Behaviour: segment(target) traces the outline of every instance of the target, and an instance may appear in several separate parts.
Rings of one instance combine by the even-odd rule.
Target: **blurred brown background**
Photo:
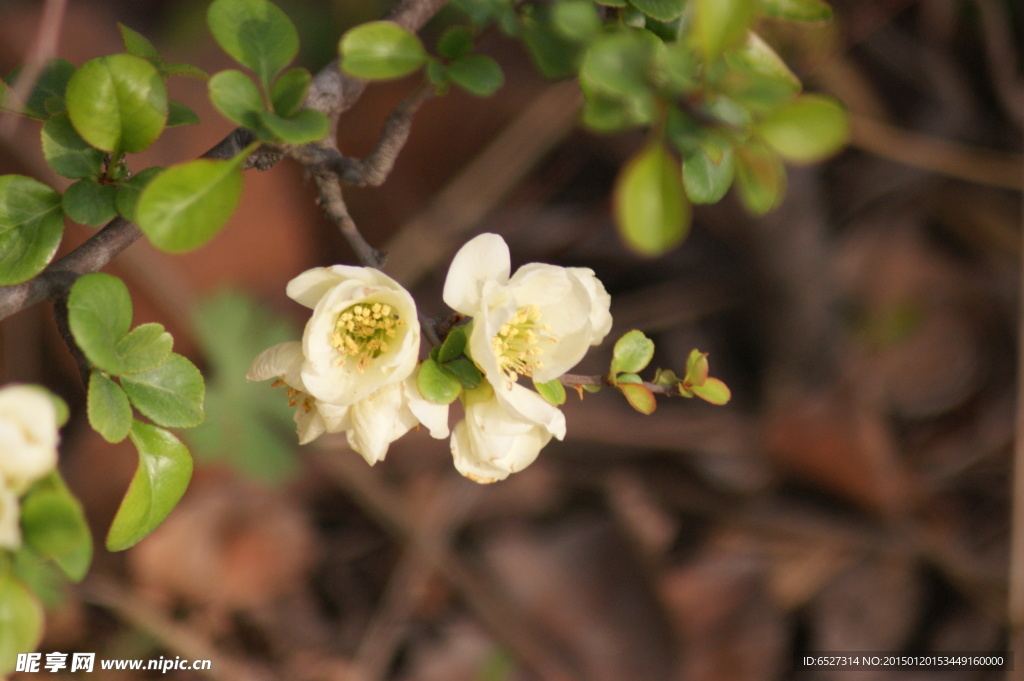
[[[107,554],[101,540],[135,468],[131,445],[109,446],[88,428],[77,370],[54,328],[51,305],[36,306],[0,323],[0,382],[39,381],[64,396],[74,411],[62,434],[62,470],[85,505],[99,543],[91,577],[56,600],[41,651],[96,652],[98,658],[212,658],[214,679],[473,681],[556,679],[604,681],[827,679],[843,674],[797,668],[793,661],[808,651],[999,651],[1007,649],[1006,610],[1021,229],[1024,8],[1014,0],[846,0],[829,27],[764,26],[765,32],[811,89],[836,94],[854,115],[851,149],[825,164],[791,170],[786,202],[763,219],[752,219],[730,195],[718,206],[697,208],[693,233],[681,249],[652,262],[625,253],[609,220],[609,190],[619,165],[642,141],[641,134],[601,138],[573,128],[576,92],[540,81],[519,46],[492,34],[481,47],[504,65],[507,85],[487,101],[454,92],[422,107],[411,138],[384,188],[346,192],[353,216],[370,242],[392,252],[386,270],[410,288],[428,315],[445,313],[439,294],[451,255],[468,237],[485,230],[505,235],[516,265],[536,260],[594,268],[613,296],[614,334],[641,327],[657,342],[656,366],[681,369],[692,346],[711,353],[712,372],[730,384],[735,399],[724,409],[691,400],[662,401],[653,417],[641,417],[609,390],[566,405],[569,436],[546,448],[534,466],[500,484],[481,488],[455,474],[446,445],[418,431],[393,445],[386,461],[371,469],[338,438],[294,448],[283,394],[261,430],[231,410],[242,390],[266,397],[269,385],[245,386],[238,375],[259,349],[224,341],[260,337],[287,321],[297,338],[304,311],[284,296],[284,283],[305,268],[355,260],[315,205],[313,189],[293,164],[247,174],[243,205],[223,234],[195,253],[171,258],[137,242],[108,268],[133,289],[136,322],[161,321],[175,334],[176,348],[208,370],[220,432],[195,445],[201,455],[191,489],[162,529],[125,554]],[[119,49],[118,20],[152,38],[168,60],[188,61],[211,72],[231,66],[205,30],[205,2],[68,2],[57,54],[76,64]],[[380,3],[281,1],[303,36],[301,63],[315,70],[326,64],[344,27],[382,15]],[[200,126],[170,130],[135,165],[167,165],[199,155],[232,129],[204,100],[204,83],[172,80],[172,95],[199,111]],[[339,147],[352,156],[369,152],[388,112],[414,84],[374,85],[339,124]],[[6,74],[30,49],[44,3],[6,0],[0,6],[0,73]],[[30,174],[63,189],[41,160],[37,124],[25,120],[0,143],[0,172]],[[939,671],[846,672],[867,679],[992,679],[1004,672],[952,668]],[[600,372],[611,352],[594,350],[581,370]],[[95,679],[156,678],[159,674],[95,671]],[[92,230],[69,226],[65,250],[87,238]],[[217,309],[233,311],[250,325],[235,331]],[[165,679],[201,679],[199,672],[169,672]]]

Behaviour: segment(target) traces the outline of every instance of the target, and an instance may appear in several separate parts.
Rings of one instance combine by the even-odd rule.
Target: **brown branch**
[[[70,328],[67,295],[62,293],[54,302],[54,316],[59,333],[76,362],[83,385],[87,389],[89,384],[91,369],[90,364],[81,349],[76,342]]]
[[[351,217],[349,213],[342,194],[340,182],[337,174],[321,171],[313,173],[313,179],[318,191],[319,199],[322,208],[329,218],[338,226],[341,233],[352,248],[360,262],[365,266],[378,268],[382,267],[386,259],[386,255],[369,244],[361,234]]]
[[[79,275],[100,270],[143,234],[134,224],[117,217],[83,244],[50,265],[34,279],[16,285],[0,287],[0,320],[34,304],[57,297],[67,291]],[[306,101],[306,106],[323,112],[334,121],[345,111],[355,105],[365,88],[364,82],[342,73],[334,61],[317,73]],[[411,31],[418,31],[448,0],[401,0],[385,17]],[[237,129],[202,156],[206,158],[229,158],[238,153],[254,139],[253,132],[243,129]],[[252,154],[243,168],[267,169],[276,163],[284,154],[279,150],[265,145]],[[344,234],[346,227],[339,223]]]
[[[609,376],[595,375],[585,375],[565,374],[557,378],[564,386],[572,387],[581,386],[613,386],[616,384],[609,380]],[[677,397],[681,396],[679,392],[670,386],[666,386],[651,382],[645,381],[641,384],[653,393],[660,394],[671,397]]]

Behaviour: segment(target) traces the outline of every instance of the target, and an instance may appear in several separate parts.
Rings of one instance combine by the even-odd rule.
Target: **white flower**
[[[4,487],[19,495],[28,490],[32,483],[48,474],[55,469],[57,462],[57,447],[59,441],[56,406],[43,390],[28,385],[13,385],[0,389],[0,487]]]
[[[275,378],[280,382],[274,386],[286,386],[289,405],[296,408],[295,417],[300,444],[307,444],[324,433],[346,432],[350,446],[364,457],[371,465],[384,459],[389,445],[421,422],[426,425],[432,436],[438,439],[448,437],[447,406],[430,403],[420,395],[413,376],[409,376],[405,381],[384,386],[365,398],[351,405],[337,405],[317,399],[308,393],[302,379],[301,369],[304,362],[301,343],[293,341],[273,346],[259,355],[253,362],[247,374],[248,381],[260,381]]]
[[[264,351],[254,359],[245,377],[250,381],[259,381],[275,379],[274,387],[285,387],[289,405],[296,409],[294,417],[300,444],[307,444],[326,432],[339,432],[348,426],[348,407],[333,405],[317,400],[307,391],[302,379],[301,371],[304,360],[301,342],[291,341],[276,345]]]
[[[455,426],[451,440],[451,449],[456,469],[463,475],[479,483],[489,483],[505,479],[512,473],[520,471],[530,465],[553,436],[561,440],[566,432],[564,415],[537,394],[514,383],[510,390],[517,402],[530,402],[535,413],[549,411],[549,415],[536,421],[524,419],[506,410],[502,402],[495,398],[496,392],[484,383],[485,388],[468,392],[465,398],[465,418]]]
[[[375,269],[337,265],[332,267],[310,269],[288,283],[287,292],[291,298],[314,310],[304,332],[302,342],[303,363],[300,371],[305,390],[316,399],[336,405],[354,405],[382,387],[404,381],[414,371],[418,357],[420,330],[415,303],[409,293],[390,277]]]
[[[495,390],[499,400],[510,410],[531,422],[544,424],[549,431],[554,428],[551,411],[538,409],[536,401],[521,396],[533,393],[510,390],[520,375],[530,377],[536,382],[547,382],[564,374],[583,358],[590,346],[600,343],[611,329],[610,297],[592,271],[585,268],[567,268],[537,263],[526,264],[510,277],[510,257],[507,245],[499,235],[484,233],[470,241],[455,255],[444,286],[443,299],[453,309],[474,319],[468,345],[469,352]]]
[[[17,496],[13,491],[5,487],[0,487],[0,549],[16,549],[20,547],[22,540],[20,528],[20,508]]]

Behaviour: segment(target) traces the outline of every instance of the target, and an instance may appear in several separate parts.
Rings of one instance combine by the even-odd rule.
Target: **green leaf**
[[[121,551],[134,545],[159,525],[176,505],[186,490],[193,470],[192,458],[184,444],[169,432],[161,428],[135,421],[130,436],[139,453],[139,466],[108,532],[105,545],[109,551]]]
[[[127,287],[119,278],[103,273],[91,273],[79,277],[71,289],[68,300],[69,325],[76,343],[92,364],[103,370],[116,375],[123,369],[123,360],[117,350],[117,343],[128,333],[132,318],[132,303]]]
[[[116,347],[116,352],[120,355],[122,364],[122,373],[136,373],[150,370],[155,368],[164,362],[169,356],[173,347],[173,338],[170,333],[166,332],[162,324],[156,323],[146,323],[138,326],[118,341]]]
[[[147,60],[157,66],[164,61],[155,47],[146,37],[123,24],[119,23],[117,24],[126,52],[130,54]]]
[[[740,197],[747,209],[756,215],[761,215],[775,208],[783,197],[786,184],[786,175],[785,170],[777,154],[754,141],[736,149],[736,181]]]
[[[256,73],[264,90],[269,91],[272,79],[294,59],[298,52],[299,40],[295,26],[283,11],[266,0],[214,0],[207,12],[208,25],[218,44],[233,58]]]
[[[127,437],[132,425],[132,410],[127,396],[122,388],[98,370],[94,370],[91,375],[88,388],[87,413],[91,427],[110,443],[120,442]]]
[[[754,0],[696,0],[695,9],[695,20],[693,25],[698,43],[706,56],[715,57],[742,40],[756,15],[756,8]]]
[[[517,15],[511,0],[452,0],[452,5],[467,14],[475,25],[482,28],[493,22],[498,22],[507,34],[515,34],[513,29],[517,22]]]
[[[54,472],[34,485],[22,502],[21,509],[21,526],[25,542],[41,555],[53,559],[70,579],[76,582],[81,581],[87,572],[92,559],[92,543],[91,534],[81,504],[70,491],[58,473]]]
[[[2,175],[0,179],[0,286],[12,285],[28,280],[40,272],[53,258],[61,241],[64,225],[60,194],[35,179],[18,175]]]
[[[17,102],[7,100],[12,91],[8,91],[2,102],[3,107],[42,119],[47,119],[51,114],[56,113],[63,108],[63,101],[68,81],[75,72],[75,66],[63,59],[50,59],[44,65],[26,101],[23,105]],[[8,83],[14,86],[23,70],[20,66],[11,75],[8,79]]]
[[[656,52],[661,49],[661,41],[648,31],[627,30],[603,35],[591,42],[583,56],[579,76],[581,85],[589,92],[620,98],[651,98],[650,77],[655,67]]]
[[[62,201],[62,205],[65,215],[77,223],[95,227],[102,226],[117,215],[115,200],[116,191],[114,185],[102,184],[92,178],[84,178],[70,185],[65,192]]]
[[[827,4],[818,0],[762,0],[762,9],[766,15],[786,20],[810,22],[823,21],[830,19],[832,15],[832,10]]]
[[[157,176],[164,170],[159,167],[150,167],[117,184],[115,198],[115,205],[119,214],[128,221],[135,222],[135,210],[139,196],[144,188]]]
[[[688,358],[686,370],[684,377],[684,383],[688,385],[701,385],[708,379],[709,366],[707,358],[707,353],[703,353],[695,348],[691,352]]]
[[[33,652],[42,640],[44,616],[43,608],[35,594],[19,579],[12,574],[9,569],[2,569],[0,573],[0,647],[0,678],[15,670],[18,653]]]
[[[534,385],[538,392],[546,401],[555,406],[561,406],[566,400],[566,392],[562,383],[557,378],[547,382],[541,383],[534,382]]]
[[[657,402],[652,392],[645,386],[641,384],[629,383],[620,383],[617,387],[626,398],[630,405],[637,411],[646,415],[650,415],[656,410]]]
[[[652,359],[656,345],[639,330],[631,330],[618,339],[613,350],[613,357],[610,370],[612,374],[623,372],[635,373],[644,369]]]
[[[73,127],[66,113],[53,115],[44,126],[41,134],[43,154],[48,164],[61,176],[73,179],[99,176],[102,170],[104,158],[104,152],[91,146],[80,137]]]
[[[174,127],[198,124],[200,120],[197,114],[189,107],[177,101],[172,100],[168,102],[169,112],[166,127]]]
[[[440,347],[438,355],[436,359],[442,363],[447,363],[463,355],[468,341],[467,334],[468,325],[454,326]]]
[[[369,80],[383,80],[403,77],[416,71],[427,62],[428,56],[419,38],[399,25],[388,21],[374,21],[357,26],[347,31],[340,40],[341,69],[352,76]]]
[[[557,32],[567,39],[580,42],[586,42],[600,31],[602,21],[594,4],[591,0],[562,0],[551,7],[551,19],[552,25]]]
[[[465,389],[471,390],[479,386],[483,379],[483,375],[473,362],[469,359],[465,357],[460,357],[444,364],[442,367],[456,377]]]
[[[615,211],[620,234],[631,248],[642,255],[659,256],[682,242],[689,231],[691,212],[683,189],[680,166],[661,144],[655,143],[647,146],[626,163],[616,180],[614,197]]]
[[[731,392],[724,382],[716,378],[708,378],[701,386],[691,386],[689,389],[694,395],[712,404],[719,405],[724,405],[730,401],[731,397]]]
[[[494,59],[486,55],[472,54],[455,60],[447,65],[447,72],[451,81],[473,95],[484,97],[489,96],[499,89],[504,82],[504,76],[500,67]]]
[[[434,360],[428,358],[420,365],[417,375],[417,387],[425,399],[438,404],[449,404],[457,398],[463,389],[462,385],[457,377]]]
[[[142,58],[127,54],[115,54],[90,60],[77,70],[68,83],[66,94],[68,114],[77,132],[92,146],[117,155],[123,152],[139,152],[150,146],[163,131],[168,117],[167,91],[162,78],[154,66]]]
[[[143,372],[121,375],[121,383],[131,402],[143,415],[162,426],[176,428],[189,428],[201,424],[204,418],[203,405],[205,387],[202,376],[197,368],[186,357],[173,353],[165,361],[153,369]]]
[[[757,130],[765,141],[787,160],[802,163],[816,162],[835,154],[847,143],[850,133],[848,116],[842,106],[832,98],[816,95],[804,95],[776,109],[757,125]]]
[[[281,141],[296,145],[322,140],[329,132],[329,120],[322,112],[311,109],[304,109],[299,111],[293,116],[285,118],[271,112],[265,111],[261,112],[260,119],[265,129],[274,136],[274,141]]]
[[[200,247],[216,235],[232,215],[240,199],[243,186],[243,179],[240,166],[252,149],[247,149],[234,159],[225,161],[200,159],[173,166],[163,171],[146,186],[139,197],[135,212],[136,223],[156,247],[168,252],[179,253]]]
[[[441,36],[437,44],[438,53],[446,59],[457,59],[466,55],[472,50],[475,40],[475,32],[467,26],[450,26]]]
[[[208,89],[211,102],[217,110],[232,122],[255,131],[259,131],[261,124],[260,115],[264,108],[263,102],[258,86],[246,75],[240,71],[231,69],[217,73],[208,81]]]
[[[699,150],[684,156],[683,167],[683,180],[687,196],[695,204],[710,204],[718,202],[725,194],[732,183],[734,175],[734,157],[731,148],[726,148],[718,163],[714,163],[705,151]]]
[[[297,67],[283,72],[274,82],[270,93],[274,111],[278,116],[289,117],[296,113],[303,103],[313,78],[306,68]]]
[[[726,62],[732,69],[725,85],[733,98],[753,108],[762,109],[775,106],[797,95],[802,87],[800,80],[770,46],[753,32],[748,32],[746,41],[736,49],[728,52],[725,56]]]
[[[642,384],[643,380],[637,373],[625,372],[614,376],[614,380],[615,384]]]
[[[579,44],[565,37],[551,26],[547,18],[546,8],[539,5],[534,7],[534,15],[524,17],[522,27],[522,37],[536,66],[543,76],[549,79],[560,79],[575,74],[581,49]]]
[[[684,6],[682,0],[630,0],[630,3],[646,15],[663,22],[671,21],[682,15]]]
[[[286,483],[298,467],[295,451],[295,409],[288,407],[289,398],[284,390],[268,389],[266,384],[247,382],[245,376],[253,357],[269,347],[296,337],[296,332],[283,318],[276,316],[247,295],[237,292],[223,292],[196,305],[193,325],[202,354],[206,361],[204,370],[207,386],[204,408],[207,416],[202,425],[186,432],[187,440],[197,458],[226,461],[242,473],[276,485]]]

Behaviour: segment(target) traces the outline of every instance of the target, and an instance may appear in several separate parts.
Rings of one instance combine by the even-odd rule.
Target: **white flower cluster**
[[[383,459],[390,444],[420,423],[436,438],[451,437],[451,449],[458,472],[478,482],[494,482],[528,466],[552,437],[563,439],[566,429],[564,415],[536,392],[518,382],[520,375],[541,383],[560,377],[581,360],[590,346],[600,343],[611,329],[610,297],[591,270],[533,263],[511,274],[509,250],[501,237],[485,233],[468,242],[454,258],[444,287],[443,300],[456,311],[472,319],[466,351],[486,380],[478,387],[461,393],[465,416],[449,433],[447,405],[435,404],[421,396],[416,381],[421,331],[413,298],[396,282],[376,269],[341,266],[309,270],[288,283],[288,296],[313,310],[301,341],[282,343],[261,353],[251,365],[247,379],[257,381],[274,378],[287,387],[301,443],[308,443],[325,432],[346,432],[349,444],[371,464]]]
[[[21,544],[19,499],[34,483],[54,470],[57,463],[57,449],[59,441],[57,409],[52,399],[41,389],[26,385],[11,385],[0,389],[0,549],[17,549]]]

